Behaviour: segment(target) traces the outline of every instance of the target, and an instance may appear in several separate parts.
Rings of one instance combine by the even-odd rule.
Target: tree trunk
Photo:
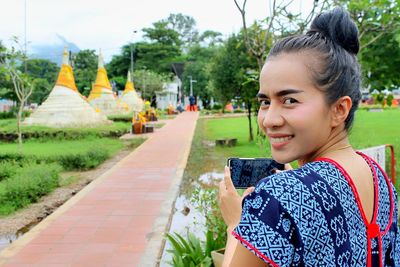
[[[259,71],[260,73],[264,64],[264,60],[263,60],[262,56],[258,56],[256,57],[258,68],[259,66]]]
[[[22,138],[21,125],[21,121],[24,105],[24,101],[21,101],[17,116],[17,131],[18,135],[19,151],[22,152]]]
[[[251,117],[251,102],[249,101],[245,104],[247,104],[248,115],[249,129],[249,141],[253,141],[254,139],[252,126]]]

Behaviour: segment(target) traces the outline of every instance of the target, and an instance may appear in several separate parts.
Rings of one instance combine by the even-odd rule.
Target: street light
[[[132,76],[133,74],[133,47],[132,49],[133,43],[130,44],[130,50],[131,62],[130,66]],[[134,29],[133,34],[137,33],[137,30],[135,30]]]
[[[24,51],[25,55],[24,56],[24,68],[26,74],[27,72],[27,36],[26,38],[27,32],[27,4],[26,0],[24,2]]]
[[[188,76],[190,79],[190,96],[193,96],[193,85],[192,84],[197,82],[197,80],[193,80],[192,77],[193,76]]]

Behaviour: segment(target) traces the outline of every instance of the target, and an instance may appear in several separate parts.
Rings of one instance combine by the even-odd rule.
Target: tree
[[[195,27],[196,26],[196,22],[193,17],[192,17],[179,13],[177,14],[170,14],[168,18],[164,21],[168,23],[169,24],[167,24],[169,28],[175,31],[179,34],[181,40],[184,46],[188,47],[197,42],[198,40],[198,34],[199,34]]]
[[[273,42],[276,36],[284,36],[288,34],[288,32],[292,34],[303,32],[316,13],[318,7],[322,11],[329,0],[313,0],[313,7],[309,14],[304,18],[299,14],[295,14],[289,11],[288,6],[292,4],[293,0],[274,0],[270,1],[270,15],[264,20],[254,22],[249,29],[246,19],[246,8],[247,0],[244,0],[240,6],[239,0],[233,0],[241,15],[243,27],[243,36],[245,43],[247,49],[256,60],[260,72],[265,61],[265,57]]]
[[[199,42],[201,45],[206,47],[218,45],[222,44],[223,42],[222,34],[219,32],[214,31],[210,30],[207,30],[201,34],[199,38]]]
[[[32,82],[32,94],[30,98],[30,102],[41,104],[45,99],[51,91],[52,87],[56,80],[58,72],[58,68],[57,64],[51,61],[44,59],[29,59],[26,61],[27,69],[27,75],[31,76]],[[21,72],[25,70],[24,66],[20,66],[19,68]]]
[[[333,0],[334,5],[342,6],[349,11],[350,15],[357,25],[358,26],[360,43],[360,50],[362,51],[367,47],[371,45],[387,33],[392,33],[398,30],[400,23],[400,4],[398,0],[358,0],[354,1],[346,0]]]
[[[38,78],[46,79],[49,84],[54,84],[56,80],[59,68],[58,68],[57,64],[49,60],[45,59],[29,59],[26,61],[27,65],[27,74],[33,78],[35,79]],[[21,65],[20,70],[22,71],[25,69]]]
[[[193,87],[193,94],[201,98],[205,107],[207,108],[213,93],[212,85],[210,81],[211,62],[216,55],[218,51],[218,47],[214,46],[208,47],[203,47],[198,44],[196,44],[189,47],[188,52],[186,56],[185,67],[182,77],[183,77],[183,87],[185,90],[186,95],[189,95],[190,87],[190,76],[197,81]]]
[[[86,49],[84,50],[80,50],[75,56],[73,61],[75,81],[78,89],[83,95],[88,96],[90,93],[92,87],[92,83],[94,83],[96,76],[98,65],[98,57],[95,53],[95,50]]]
[[[248,113],[249,133],[249,139],[250,141],[254,140],[252,127],[251,114],[252,106],[254,106],[255,97],[257,90],[257,80],[255,83],[249,82],[249,74],[256,72],[257,66],[249,55],[243,42],[242,41],[241,36],[233,35],[227,39],[224,47],[217,54],[211,67],[211,75],[216,95],[223,105],[224,106],[235,97],[238,97],[246,103]]]
[[[400,47],[398,37],[400,34],[400,4],[398,0],[359,0],[355,1],[343,0],[334,0],[334,4],[344,6],[349,12],[351,17],[356,23],[359,30],[360,50],[358,58],[362,67],[364,86],[371,89],[376,89],[380,90],[389,89],[400,86],[400,79],[398,73],[398,66],[400,62]]]
[[[30,79],[28,75],[20,71],[20,64],[26,60],[26,54],[22,52],[22,49],[16,49],[15,47],[11,47],[11,49],[6,49],[0,56],[0,72],[5,73],[7,78],[12,82],[14,89],[19,101],[19,106],[17,116],[17,127],[18,139],[20,150],[22,149],[22,137],[21,124],[23,112],[24,107],[28,100],[32,92],[32,87],[30,83]],[[17,37],[13,39],[16,45],[19,45]]]
[[[13,88],[13,86],[11,80],[7,79],[7,75],[5,71],[0,71],[0,98],[4,98],[9,99],[15,101],[17,101],[17,97]],[[7,48],[3,45],[1,41],[0,42],[0,62],[4,62],[7,52]]]
[[[130,67],[130,45],[132,44],[127,44],[122,47],[119,55],[114,55],[111,60],[106,66],[110,80],[114,80],[115,82],[116,77],[123,77],[124,80],[126,76]],[[137,55],[136,50],[136,49],[134,51],[134,64],[136,68]],[[122,90],[124,89],[124,85],[123,83],[121,88],[119,82],[117,82],[117,86],[118,90]]]
[[[396,34],[390,32],[383,35],[373,43],[361,50],[359,56],[359,60],[362,67],[364,86],[371,90],[376,89],[380,90],[398,88],[400,85],[400,77],[398,73],[398,67],[400,64],[400,44],[396,39]]]
[[[169,81],[169,80],[165,75],[161,75],[150,70],[142,69],[141,70],[137,70],[133,72],[133,79],[135,84],[135,88],[141,91],[141,95],[143,99],[145,99],[149,100],[153,98],[157,92],[163,91],[163,87],[165,83]]]
[[[32,94],[30,98],[30,102],[32,103],[36,103],[40,105],[47,97],[49,95],[51,91],[53,86],[46,79],[42,78],[36,78],[31,81],[32,88]]]

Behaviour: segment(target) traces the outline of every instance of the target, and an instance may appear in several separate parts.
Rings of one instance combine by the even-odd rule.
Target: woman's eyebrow
[[[296,94],[304,92],[303,90],[293,89],[286,89],[279,91],[275,94],[277,97],[281,97],[289,94]]]
[[[286,89],[279,91],[275,94],[277,97],[281,97],[289,94],[295,94],[304,92],[303,90],[293,89]],[[263,93],[259,93],[255,96],[258,98],[267,98],[269,97],[265,94]]]
[[[258,98],[268,98],[268,96],[267,95],[262,93],[259,93],[255,96]]]

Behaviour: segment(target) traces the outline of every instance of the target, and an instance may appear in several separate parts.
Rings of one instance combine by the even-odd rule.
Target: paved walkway
[[[168,225],[173,204],[178,192],[180,183],[190,150],[192,140],[199,112],[185,112],[168,122],[165,126],[155,133],[139,147],[111,169],[91,183],[31,230],[0,253],[0,265],[10,267],[92,267],[105,266],[110,267],[157,266],[157,260],[162,253],[163,233]]]

